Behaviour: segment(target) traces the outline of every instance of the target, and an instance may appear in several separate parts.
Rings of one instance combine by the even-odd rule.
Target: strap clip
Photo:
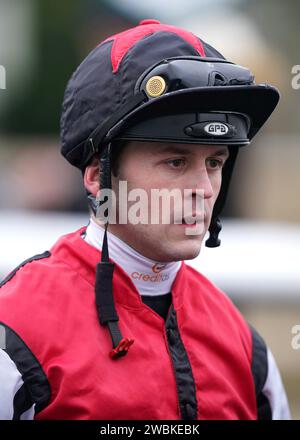
[[[111,358],[117,358],[126,355],[131,345],[133,344],[134,340],[129,338],[123,338],[114,349],[111,350],[110,353],[109,352]]]

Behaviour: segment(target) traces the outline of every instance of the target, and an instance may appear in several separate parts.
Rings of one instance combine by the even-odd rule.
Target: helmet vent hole
[[[225,85],[227,84],[227,80],[224,75],[220,74],[222,73],[215,72],[214,74],[214,78],[213,85],[216,86],[221,85]]]

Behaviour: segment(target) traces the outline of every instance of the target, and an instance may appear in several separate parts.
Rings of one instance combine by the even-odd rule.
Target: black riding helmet
[[[175,142],[195,144],[228,145],[230,154],[222,171],[222,186],[215,204],[209,229],[210,236],[205,245],[212,247],[220,245],[218,235],[221,228],[219,217],[224,205],[232,172],[239,147],[247,145],[267,120],[277,105],[279,94],[276,88],[266,84],[255,84],[253,75],[248,69],[228,61],[216,50],[188,31],[172,26],[161,24],[155,20],[143,20],[138,26],[110,37],[94,49],[75,71],[66,89],[61,120],[62,153],[69,162],[83,171],[93,156],[98,153],[102,163],[100,188],[111,188],[111,168],[112,150],[116,141],[127,140]],[[117,323],[118,317],[113,304],[112,288],[113,264],[109,261],[106,223],[101,262],[97,267],[96,284],[96,298],[100,323],[109,327],[113,342],[112,357],[118,357],[126,354],[132,340],[122,338]]]

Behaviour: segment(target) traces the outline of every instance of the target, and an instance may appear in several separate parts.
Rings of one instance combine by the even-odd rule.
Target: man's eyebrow
[[[184,147],[170,146],[166,146],[159,149],[158,153],[161,154],[169,153],[174,154],[181,154],[185,155],[194,154],[194,151],[188,149]],[[223,156],[227,158],[229,156],[229,152],[227,147],[224,147],[216,151],[213,151],[212,154],[214,156]],[[195,145],[195,149],[196,148],[200,146]]]
[[[219,150],[213,153],[214,156],[223,156],[228,157],[229,155],[229,150],[227,149],[222,149],[220,150]]]
[[[192,154],[193,152],[183,147],[171,146],[166,146],[159,149],[159,153],[163,154],[166,153],[184,154]]]

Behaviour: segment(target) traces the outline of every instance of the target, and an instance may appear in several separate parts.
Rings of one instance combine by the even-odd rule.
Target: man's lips
[[[175,222],[174,223],[180,226],[191,227],[201,224],[203,224],[205,223],[206,215],[204,214],[195,214],[193,215],[187,215],[180,219],[179,221]]]

